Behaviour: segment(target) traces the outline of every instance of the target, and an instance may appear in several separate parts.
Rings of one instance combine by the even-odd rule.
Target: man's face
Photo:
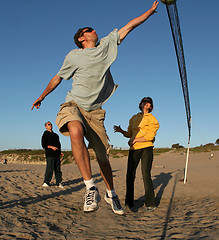
[[[83,41],[91,41],[95,43],[97,43],[98,39],[98,38],[97,34],[95,30],[91,28],[85,28],[81,34],[80,33],[80,38],[78,40],[82,42]]]
[[[53,123],[49,122],[48,123],[47,122],[45,127],[48,131],[52,131],[52,124]]]

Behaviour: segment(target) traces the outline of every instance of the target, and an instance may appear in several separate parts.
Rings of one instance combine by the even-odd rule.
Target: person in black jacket
[[[52,129],[52,123],[48,121],[45,124],[46,131],[44,132],[41,140],[42,146],[45,150],[47,164],[46,167],[44,182],[42,186],[46,187],[50,186],[50,182],[52,178],[53,172],[54,171],[55,172],[56,184],[58,187],[63,188],[62,183],[61,185],[62,180],[62,176],[60,159],[61,151],[61,145],[60,143],[58,134],[54,133]]]

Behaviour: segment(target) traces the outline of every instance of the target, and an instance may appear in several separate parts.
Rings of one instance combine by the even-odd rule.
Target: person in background
[[[145,205],[147,211],[152,211],[156,209],[156,207],[153,184],[151,177],[151,171],[153,159],[153,150],[156,133],[159,128],[159,124],[157,120],[151,113],[153,109],[153,100],[149,97],[145,97],[140,101],[139,108],[141,112],[136,114],[130,119],[128,129],[129,130],[125,131],[119,126],[114,125],[114,132],[122,133],[126,137],[130,139],[128,143],[130,147],[128,159],[127,173],[126,178],[126,194],[125,203],[131,210],[134,206],[134,183],[136,174],[136,170],[138,166],[140,159],[141,161],[141,168],[143,179],[145,191]]]
[[[45,150],[46,158],[46,168],[44,180],[43,187],[49,187],[53,175],[53,171],[55,173],[56,185],[56,186],[60,188],[64,188],[62,184],[61,185],[62,180],[62,176],[60,159],[61,151],[61,145],[58,134],[57,134],[52,130],[53,128],[52,123],[49,121],[45,123],[46,132],[45,130],[44,132],[41,140],[42,146]]]

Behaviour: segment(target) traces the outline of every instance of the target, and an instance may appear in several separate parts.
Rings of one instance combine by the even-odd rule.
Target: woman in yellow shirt
[[[126,179],[126,195],[125,204],[130,208],[134,208],[134,185],[136,170],[140,160],[141,160],[141,167],[144,185],[145,191],[145,205],[147,211],[152,211],[156,209],[156,207],[153,184],[151,177],[151,171],[153,159],[153,150],[156,133],[159,128],[159,124],[157,120],[151,113],[153,109],[153,100],[149,97],[144,97],[139,104],[139,109],[142,111],[133,116],[129,121],[128,131],[125,131],[119,126],[114,125],[114,132],[118,132],[122,133],[125,137],[130,138],[128,143],[130,147],[128,159],[128,163]]]

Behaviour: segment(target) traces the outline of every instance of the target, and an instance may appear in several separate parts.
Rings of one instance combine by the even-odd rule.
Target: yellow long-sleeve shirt
[[[140,113],[139,113],[135,115],[129,120],[129,124],[128,129],[124,136],[129,138],[131,139],[140,138],[144,137],[146,141],[144,142],[136,142],[131,148],[130,146],[130,150],[135,150],[144,148],[154,146],[153,143],[155,141],[155,137],[158,129],[159,129],[159,124],[157,120],[151,113],[144,114]]]

